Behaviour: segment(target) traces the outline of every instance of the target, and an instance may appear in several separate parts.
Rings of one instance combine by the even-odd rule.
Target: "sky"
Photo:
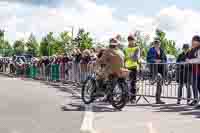
[[[138,30],[144,34],[148,34],[152,38],[154,37],[156,27],[166,32],[168,38],[176,41],[178,47],[181,47],[183,43],[190,43],[193,35],[200,34],[200,0],[0,0],[0,28],[5,30],[7,39],[12,41],[23,38],[27,39],[32,32],[39,40],[50,31],[55,32],[60,32],[66,30],[71,30],[71,26],[73,26],[77,32],[78,28],[83,28],[87,31],[91,32],[91,36],[100,41],[105,41],[118,34],[125,36]]]

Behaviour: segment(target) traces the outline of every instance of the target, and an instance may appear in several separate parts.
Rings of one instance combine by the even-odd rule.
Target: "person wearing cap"
[[[192,38],[192,47],[187,56],[186,62],[190,63],[191,65],[192,63],[192,84],[194,96],[194,98],[196,100],[192,101],[193,102],[189,105],[197,105],[199,101],[199,97],[198,96],[200,93],[200,36],[196,35]],[[200,106],[200,105],[198,105],[197,107],[199,110]]]
[[[120,54],[118,46],[118,41],[116,39],[112,38],[109,42],[109,48],[104,50],[102,54],[101,55],[97,60],[97,64],[96,66],[100,67],[100,71],[97,67],[97,79],[101,84],[101,81],[108,78],[110,74],[111,75],[115,75],[119,77],[121,76],[121,68],[125,67],[124,66],[124,60],[123,55]]]
[[[164,52],[160,47],[160,43],[161,44],[159,40],[157,38],[153,43],[153,45],[149,50],[147,54],[147,62],[150,63],[150,71],[152,75],[152,78],[155,78],[156,75],[158,75],[158,73],[162,75],[163,78],[164,76],[166,71],[165,70],[165,65],[164,65],[160,63],[165,63],[167,62],[167,58],[165,53]],[[162,87],[157,87],[156,92],[156,104],[165,104],[165,102],[161,101],[161,99]]]
[[[189,100],[191,97],[191,87],[190,89],[191,81],[191,65],[187,64],[179,64],[177,65],[176,74],[176,78],[178,79],[176,79],[179,84],[178,91],[178,97],[177,104],[180,104],[182,95],[183,87],[185,84],[187,91],[187,95],[188,101],[187,99],[187,104],[189,104],[190,100]],[[184,63],[186,61],[187,53],[188,53],[190,49],[189,44],[184,44],[182,50],[183,50],[181,54],[177,57],[177,61],[175,62],[180,63]]]
[[[131,94],[130,99],[131,103],[135,103],[136,101],[136,80],[137,70],[139,66],[140,50],[140,48],[136,45],[136,41],[133,35],[129,35],[128,38],[128,48],[125,48],[124,52],[125,54],[125,67],[130,71],[129,75],[130,83],[130,88]]]

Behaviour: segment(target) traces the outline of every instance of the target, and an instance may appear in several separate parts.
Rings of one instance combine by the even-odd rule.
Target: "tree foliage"
[[[150,46],[151,45],[148,45],[147,41],[148,43],[148,38],[147,38],[143,35],[142,35],[140,31],[137,31],[135,35],[137,41],[137,45],[140,47],[141,51],[141,55],[142,57],[146,57],[147,55],[148,50]]]
[[[4,31],[2,30],[0,30],[0,54],[3,56],[11,56],[13,52],[12,50],[12,46],[10,44],[6,39],[5,41],[4,35]]]
[[[43,36],[41,43],[40,41],[40,46],[39,50],[40,56],[52,56],[53,54],[54,49],[53,51],[54,46],[53,46],[55,42],[55,40],[53,36],[53,32],[49,32],[44,38]]]
[[[4,35],[5,31],[1,29],[0,30],[0,39],[4,39]]]
[[[24,40],[16,40],[13,45],[14,54],[17,55],[22,55],[25,51],[25,45]]]
[[[75,39],[75,40],[77,47],[81,49],[82,50],[92,48],[93,44],[93,40],[92,39],[90,36],[89,32],[85,32],[85,30],[83,29],[79,29],[77,36]]]
[[[57,35],[56,35],[52,32],[50,32],[45,36],[42,38],[41,43],[37,42],[36,37],[32,34],[31,34],[26,42],[25,43],[23,39],[21,40],[16,40],[12,46],[10,44],[4,37],[5,33],[4,30],[0,30],[0,54],[3,56],[9,56],[13,54],[15,54],[20,55],[24,53],[31,54],[34,56],[51,56],[56,54],[57,55],[68,53],[73,50],[73,49],[78,47],[82,50],[92,48],[94,43],[92,38],[91,37],[89,32],[87,32],[83,29],[79,29],[78,33],[74,39],[70,36],[69,32],[62,32]],[[174,55],[176,56],[178,54],[175,41],[167,39],[166,34],[165,32],[159,29],[157,29],[155,33],[156,37],[153,39],[159,39],[161,42],[161,46],[167,55],[168,54]],[[141,48],[142,56],[146,57],[148,49],[152,46],[148,44],[148,40],[141,32],[137,31],[135,35],[136,37],[138,46]],[[116,38],[120,40],[121,44],[126,43],[127,39],[122,37],[120,35]],[[98,47],[102,47],[102,43],[97,42],[96,41],[94,46]]]
[[[160,40],[161,44],[161,48],[165,51],[165,53],[172,55],[177,56],[178,50],[177,52],[176,45],[175,41],[171,40],[168,40],[166,37],[166,33],[159,29],[156,30],[156,35],[155,39],[156,39]]]
[[[57,38],[55,40],[54,44],[52,48],[53,48],[53,53],[57,55],[64,54],[67,52],[68,52],[73,49],[72,40],[71,35],[70,37],[69,32],[61,32]]]
[[[40,43],[39,52],[40,56],[49,56],[49,51],[48,42],[46,37],[43,37]]]
[[[26,47],[26,53],[29,54],[33,55],[34,56],[38,56],[39,52],[38,54],[38,47],[39,45],[34,35],[32,34],[31,34],[28,39],[28,40],[25,45]]]
[[[12,56],[13,52],[13,51],[12,47],[8,41],[4,41],[3,50],[3,56],[7,57],[8,56]]]

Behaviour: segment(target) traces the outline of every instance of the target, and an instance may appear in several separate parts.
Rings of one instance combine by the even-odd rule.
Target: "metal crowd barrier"
[[[146,64],[141,64],[139,69],[138,69],[136,85],[137,87],[137,92],[136,96],[140,98],[144,97],[146,101],[148,101],[147,97],[157,97],[158,93],[161,93],[161,98],[177,99],[190,100],[199,100],[200,88],[200,64],[175,63],[166,63],[156,64],[144,63]],[[0,68],[2,67],[4,73],[9,73],[14,74],[18,76],[35,79],[41,80],[54,81],[61,81],[59,82],[71,81],[76,83],[80,83],[86,80],[86,79],[90,74],[94,73],[95,62],[90,62],[87,64],[77,63],[73,61],[63,64],[51,64],[46,66],[43,64],[39,66],[37,64],[27,65],[23,65],[22,68],[16,68],[14,73],[11,67],[13,65],[4,64],[0,64]],[[158,91],[159,86],[162,89]]]
[[[61,82],[70,81],[80,83],[86,80],[87,77],[92,73],[94,69],[93,69],[95,62],[92,61],[87,64],[77,63],[73,61],[71,61],[67,63],[53,64],[49,64],[45,66],[45,64],[40,64],[39,66],[36,62],[36,64],[29,64],[19,65],[21,66],[14,64],[0,64],[0,71],[2,67],[2,73],[10,74],[19,77],[30,78],[39,80],[56,81],[63,81]]]
[[[139,96],[139,98],[144,97],[147,102],[146,96],[147,97],[157,97],[158,93],[160,93],[162,98],[185,100],[189,101],[191,100],[195,100],[199,101],[199,97],[198,96],[200,93],[199,86],[200,88],[200,64],[175,63],[165,63],[155,64],[145,63],[147,64],[142,64],[139,70],[138,71],[137,85],[138,89],[137,96]]]

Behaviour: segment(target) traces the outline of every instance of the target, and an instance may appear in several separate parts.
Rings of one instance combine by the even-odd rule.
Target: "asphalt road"
[[[200,118],[200,111],[186,105],[176,105],[176,100],[162,99],[168,103],[165,105],[156,105],[152,103],[156,102],[151,98],[147,98],[151,104],[147,104],[142,98],[137,105],[129,104],[121,111],[115,111],[108,103],[98,102],[98,101],[86,107],[81,101],[80,96],[80,88],[71,84],[64,85],[60,84],[48,84],[44,82],[16,79],[0,76],[0,133],[78,133],[82,132],[93,133],[134,133],[132,132],[141,133],[184,133],[189,132],[194,133],[199,132],[200,128],[199,126]]]
[[[84,109],[80,110],[73,110],[73,107],[63,110],[63,104],[70,104],[73,99],[73,103],[80,103],[80,101],[75,99],[77,98],[72,96],[70,92],[67,93],[62,91],[62,88],[58,89],[59,87],[46,85],[45,83],[41,83],[37,81],[25,81],[20,79],[16,79],[0,76],[0,133],[79,133],[82,122]],[[67,87],[71,89],[73,87]]]

